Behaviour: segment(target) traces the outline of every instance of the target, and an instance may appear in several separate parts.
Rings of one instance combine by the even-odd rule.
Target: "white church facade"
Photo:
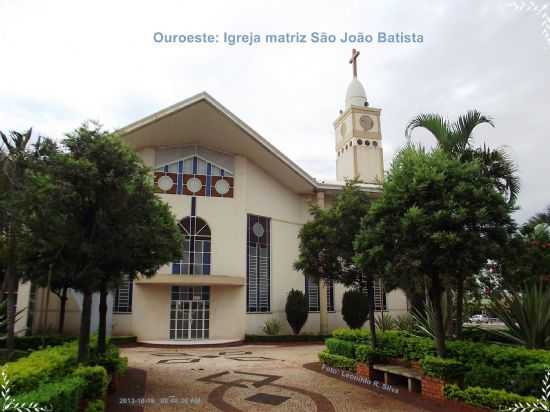
[[[337,179],[334,183],[321,182],[312,177],[207,93],[201,93],[120,129],[119,134],[153,171],[155,187],[160,197],[170,206],[184,235],[182,259],[164,266],[152,278],[143,278],[124,284],[110,298],[109,322],[112,335],[136,335],[140,342],[159,343],[202,340],[217,341],[242,340],[246,334],[261,334],[266,320],[277,319],[282,327],[281,333],[291,333],[285,314],[286,297],[291,289],[303,290],[309,301],[309,317],[301,333],[327,333],[336,328],[346,326],[341,314],[342,297],[345,289],[342,285],[309,280],[293,268],[298,252],[298,232],[310,218],[309,208],[312,203],[329,208],[347,179],[358,177],[362,182],[361,187],[374,197],[380,192],[383,175],[383,154],[380,111],[367,103],[365,90],[357,78],[354,53],[354,77],[348,88],[345,107],[334,123]],[[56,330],[59,305],[59,298],[22,283],[17,306],[30,308],[23,320],[35,331],[44,326]],[[401,290],[385,293],[379,285],[376,289],[376,310],[398,315],[408,311],[407,299]],[[78,294],[70,293],[66,318],[66,333],[78,334],[80,312]]]

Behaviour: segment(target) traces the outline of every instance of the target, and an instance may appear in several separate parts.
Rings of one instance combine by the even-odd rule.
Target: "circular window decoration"
[[[199,178],[193,177],[189,179],[186,184],[187,188],[190,192],[195,193],[201,190],[202,186],[202,183]]]
[[[215,189],[220,195],[224,195],[228,193],[230,189],[230,186],[227,180],[219,179],[215,184]]]
[[[364,115],[360,117],[360,124],[364,130],[371,130],[374,125],[374,123],[371,117],[367,115]]]
[[[374,141],[373,142],[373,146],[376,147],[378,146],[378,142]]]
[[[357,142],[358,145],[362,145],[363,143],[362,139],[358,139]]]
[[[366,140],[365,141],[365,146],[370,146],[370,141]]]
[[[157,183],[159,188],[163,191],[168,191],[172,188],[174,184],[173,180],[170,176],[166,175],[164,175],[159,178]]]
[[[254,234],[259,238],[263,237],[265,230],[262,224],[258,222],[255,222],[252,228]]]

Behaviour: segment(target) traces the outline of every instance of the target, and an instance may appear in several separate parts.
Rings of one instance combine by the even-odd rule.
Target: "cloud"
[[[540,16],[516,10],[502,2],[454,1],[363,1],[193,2],[171,1],[142,2],[130,1],[0,1],[0,49],[2,60],[0,83],[0,129],[21,129],[33,126],[43,134],[58,138],[87,118],[97,119],[110,128],[117,128],[205,89],[309,172],[322,179],[334,179],[335,171],[333,122],[342,106],[352,69],[347,63],[352,47],[360,48],[359,77],[365,86],[371,105],[382,108],[382,127],[387,167],[395,151],[405,142],[403,134],[406,123],[420,112],[438,112],[453,118],[473,107],[495,118],[496,126],[476,129],[476,142],[495,147],[506,145],[520,169],[522,184],[518,219],[522,221],[549,204],[547,179],[549,154],[547,117],[550,110],[550,82],[546,81],[550,60],[550,49],[541,33]],[[355,45],[336,43],[331,45],[305,44],[257,45],[154,44],[152,35],[159,30],[165,33],[288,33],[317,31],[333,33],[422,32],[425,43],[396,45],[372,44]],[[430,145],[433,139],[420,131],[415,133],[414,140]]]

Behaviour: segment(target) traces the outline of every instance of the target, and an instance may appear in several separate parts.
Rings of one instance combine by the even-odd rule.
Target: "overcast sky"
[[[109,129],[118,128],[204,90],[209,93],[311,174],[320,179],[335,179],[334,135],[332,125],[344,103],[345,92],[352,75],[348,60],[353,46],[360,50],[358,75],[366,89],[371,106],[382,108],[382,128],[386,169],[397,148],[405,143],[404,128],[411,117],[423,112],[437,112],[453,118],[473,107],[494,118],[496,129],[486,125],[475,130],[476,142],[494,147],[505,146],[519,166],[522,187],[517,218],[520,222],[550,204],[549,188],[550,168],[550,81],[550,35],[543,30],[545,0],[531,1],[535,8],[519,10],[506,1],[345,1],[118,1],[50,1],[0,0],[0,130],[25,129],[32,126],[42,134],[58,139],[87,119],[97,119]],[[346,32],[376,35],[379,31],[422,34],[425,42],[414,44],[368,44],[332,43],[229,45],[223,43],[223,33],[243,34],[294,33],[328,32],[340,37]],[[153,41],[154,32],[219,35],[219,44],[158,44]],[[430,146],[433,141],[428,134],[418,131],[412,139]],[[550,15],[550,2],[545,11]]]

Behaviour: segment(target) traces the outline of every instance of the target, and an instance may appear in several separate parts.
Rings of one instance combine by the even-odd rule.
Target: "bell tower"
[[[357,78],[357,59],[360,53],[354,48],[349,62],[353,68],[353,77],[346,94],[345,107],[334,123],[337,159],[336,160],[336,168],[337,180],[342,182],[348,179],[357,178],[364,183],[377,184],[383,184],[383,156],[380,117],[381,109],[369,106],[364,87]]]

